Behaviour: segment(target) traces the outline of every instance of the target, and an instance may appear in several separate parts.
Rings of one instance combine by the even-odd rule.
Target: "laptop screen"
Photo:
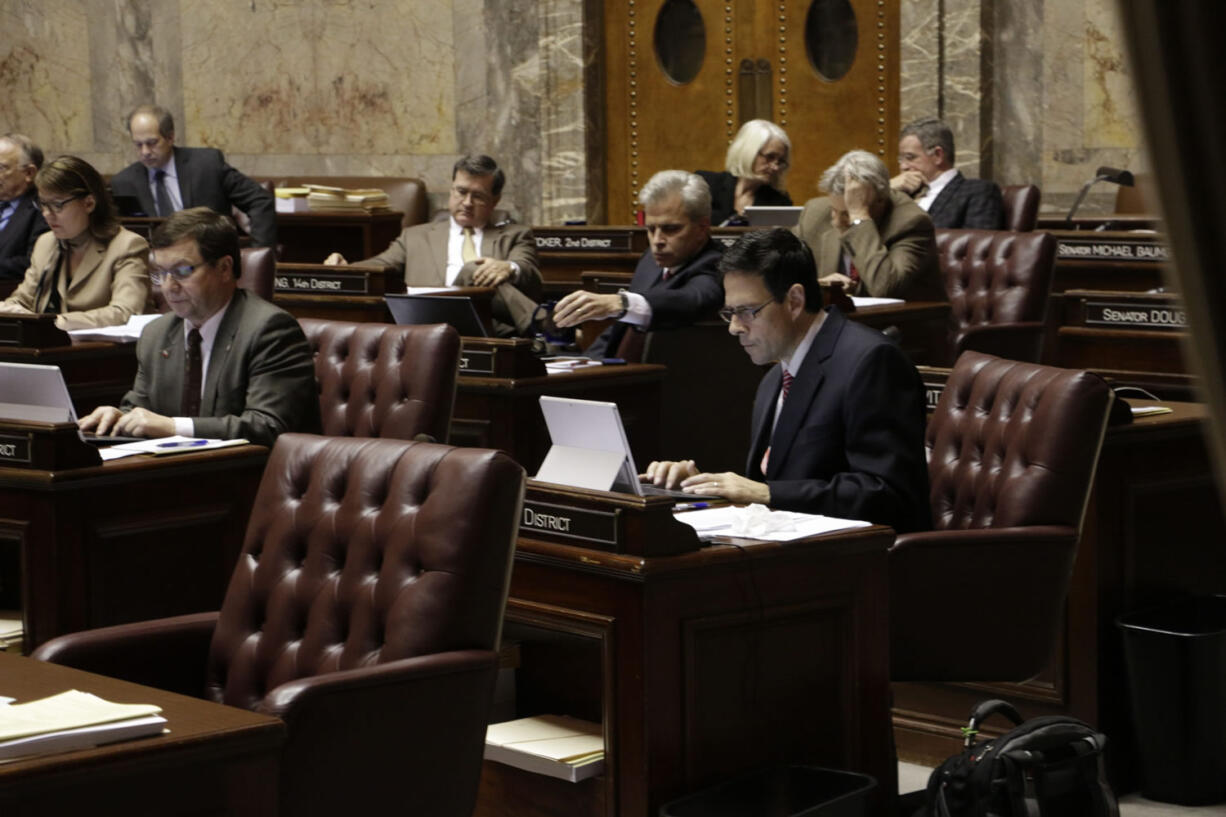
[[[77,417],[59,366],[0,362],[0,418],[7,419],[46,422],[77,422]]]
[[[453,296],[398,294],[389,294],[384,297],[395,322],[402,325],[448,324],[455,328],[462,337],[485,337],[489,335],[479,318],[471,298],[464,296]]]
[[[540,403],[553,447],[537,475],[537,479],[599,490],[613,490],[642,496],[643,491],[616,403],[547,396],[541,396]],[[575,456],[568,458],[562,455],[566,452],[575,452]]]
[[[802,207],[798,206],[751,206],[745,207],[745,216],[750,226],[759,227],[777,226],[790,227],[794,226],[798,223]]]

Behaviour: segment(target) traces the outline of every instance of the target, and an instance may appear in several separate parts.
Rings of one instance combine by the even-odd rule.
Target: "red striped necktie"
[[[790,390],[794,377],[788,370],[784,369],[782,377],[782,385],[781,392],[782,400],[785,401]],[[770,453],[770,447],[768,446],[763,456],[760,466],[761,471],[764,476],[766,475]]]

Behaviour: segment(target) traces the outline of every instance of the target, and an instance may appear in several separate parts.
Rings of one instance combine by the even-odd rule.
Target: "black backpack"
[[[1014,707],[1004,700],[987,700],[976,706],[964,731],[964,751],[946,760],[930,777],[926,793],[926,807],[920,814],[939,817],[1120,817],[1116,799],[1104,775],[1103,750],[1106,738],[1079,720],[1061,716],[1043,716],[1024,722]],[[981,723],[995,713],[1004,714],[1018,726],[997,738],[973,742]]]

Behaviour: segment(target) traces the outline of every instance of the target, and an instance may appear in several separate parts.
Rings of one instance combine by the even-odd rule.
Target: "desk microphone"
[[[1095,177],[1085,183],[1081,189],[1065,220],[1066,225],[1071,226],[1073,217],[1082,203],[1090,188],[1095,184],[1101,181],[1106,181],[1123,186],[1134,186],[1135,181],[1133,175],[1130,171],[1101,165],[1095,172]]]

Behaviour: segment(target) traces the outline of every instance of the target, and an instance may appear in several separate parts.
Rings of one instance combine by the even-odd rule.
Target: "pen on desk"
[[[187,440],[171,441],[157,444],[157,448],[184,448],[205,445],[209,442],[207,439],[196,439],[194,440]]]
[[[695,502],[693,503],[676,503],[673,508],[674,511],[680,511],[702,509],[709,508],[709,502]]]

